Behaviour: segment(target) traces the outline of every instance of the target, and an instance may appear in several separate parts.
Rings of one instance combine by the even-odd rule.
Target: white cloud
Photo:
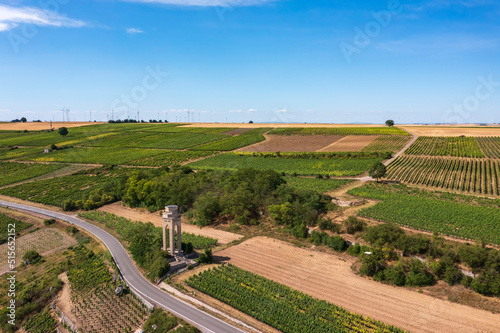
[[[151,3],[166,4],[170,5],[185,6],[211,7],[233,7],[252,6],[256,6],[261,5],[272,2],[278,1],[280,0],[125,0],[130,2]]]
[[[313,110],[306,110],[306,112],[310,112],[311,113],[316,111]]]
[[[259,112],[255,109],[250,109],[247,111],[251,113],[252,112]]]
[[[230,110],[232,111],[228,111],[228,113],[242,113],[242,110]]]
[[[15,7],[4,5],[0,5],[0,31],[6,31],[14,28],[20,24],[32,24],[40,26],[71,27],[81,27],[86,25],[85,22],[68,18],[55,12],[33,7]]]
[[[141,29],[135,28],[127,28],[126,31],[129,34],[140,34],[145,32]]]
[[[286,113],[289,111],[286,109],[280,109],[282,110],[278,110],[275,112],[280,113]]]

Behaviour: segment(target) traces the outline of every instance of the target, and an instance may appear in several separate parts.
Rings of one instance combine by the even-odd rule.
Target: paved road
[[[69,222],[82,228],[93,234],[101,240],[108,248],[115,260],[128,286],[136,291],[149,301],[158,306],[180,317],[198,327],[204,332],[222,333],[229,332],[243,332],[243,331],[224,322],[168,294],[146,280],[137,269],[126,251],[119,241],[107,232],[93,225],[78,218],[61,213],[22,204],[13,203],[0,200],[0,205],[38,213],[51,217],[60,219]]]

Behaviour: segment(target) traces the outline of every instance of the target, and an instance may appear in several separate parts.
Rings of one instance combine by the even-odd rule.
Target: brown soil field
[[[9,130],[16,131],[23,130],[21,131],[27,130],[31,131],[44,130],[50,129],[50,122],[39,122],[13,123],[7,122],[9,123],[0,123],[0,130]],[[55,129],[62,127],[66,127],[68,128],[85,126],[98,124],[100,123],[86,122],[53,122],[52,125]]]
[[[343,136],[324,136],[320,135],[306,136],[292,136],[270,135],[266,135],[266,141],[242,148],[236,151],[255,152],[312,152],[317,151],[343,138]]]
[[[500,315],[439,299],[404,288],[387,285],[355,275],[350,267],[355,262],[350,256],[338,256],[296,247],[288,243],[264,237],[257,237],[214,254],[215,259],[222,258],[241,268],[301,291],[314,297],[325,300],[351,311],[412,332],[500,332]]]
[[[321,124],[313,123],[309,124],[309,123],[251,123],[192,123],[183,125],[186,127],[217,128],[223,127],[226,128],[319,128],[323,128],[356,127],[384,127],[386,124],[339,124],[319,123]]]
[[[162,218],[158,212],[154,213],[150,213],[146,210],[132,209],[121,204],[121,201],[116,203],[99,208],[100,211],[107,212],[130,219],[134,221],[151,222],[154,226],[162,227]],[[205,236],[217,239],[219,244],[226,244],[244,237],[241,235],[232,233],[207,227],[203,228],[200,228],[195,225],[189,224],[183,221],[182,226],[182,231],[193,234]]]
[[[347,136],[330,145],[319,150],[320,151],[330,152],[339,151],[359,151],[365,147],[379,137],[377,136]]]
[[[492,136],[500,136],[500,127],[494,126],[475,126],[470,125],[466,126],[420,126],[403,125],[397,127],[407,131],[409,131],[415,135],[420,136],[444,136],[457,137],[463,135],[471,137]]]

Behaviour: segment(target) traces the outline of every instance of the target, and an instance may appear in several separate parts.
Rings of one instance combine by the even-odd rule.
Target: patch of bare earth
[[[471,137],[492,136],[500,136],[500,127],[496,126],[470,126],[472,125],[464,126],[408,126],[405,125],[397,127],[410,132],[417,136],[444,136],[457,137],[463,135]]]
[[[337,151],[359,151],[365,147],[379,137],[375,135],[371,136],[357,136],[347,136],[337,141],[330,145],[319,150],[318,151],[332,152]]]
[[[348,256],[338,256],[295,247],[288,243],[264,237],[257,237],[214,254],[218,257],[226,257],[227,261],[241,268],[301,291],[316,298],[325,300],[348,310],[398,327],[413,332],[500,332],[500,315],[439,299],[403,288],[383,284],[355,275],[350,267],[354,263],[354,259]]]
[[[62,272],[58,277],[64,284],[55,302],[58,309],[61,311],[74,323],[78,320],[72,312],[73,306],[71,299],[71,293],[70,284],[66,272]]]
[[[140,209],[133,209],[125,206],[120,202],[119,202],[99,208],[100,211],[107,212],[133,220],[133,221],[150,222],[155,226],[162,227],[162,217],[158,212],[154,213],[150,213],[146,210]],[[242,235],[207,227],[201,228],[197,226],[186,223],[183,220],[182,227],[182,231],[185,232],[209,237],[217,239],[219,244],[226,244],[243,237]]]
[[[266,141],[247,147],[239,149],[238,151],[257,152],[312,152],[317,151],[343,138],[343,136],[328,136],[324,135],[302,136],[298,135],[294,136],[270,135],[266,135]]]

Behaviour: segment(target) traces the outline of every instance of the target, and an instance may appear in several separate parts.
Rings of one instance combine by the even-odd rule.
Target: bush
[[[328,246],[334,250],[334,251],[341,252],[345,251],[347,247],[347,243],[346,242],[342,237],[338,236],[331,236],[333,237],[329,237],[328,244]]]
[[[57,221],[54,219],[47,219],[45,220],[44,221],[44,225],[48,226],[53,224]]]
[[[200,263],[212,263],[213,261],[213,257],[212,250],[207,248],[207,249],[204,250],[204,253],[203,253],[199,256],[198,261]]]
[[[63,136],[66,136],[69,132],[67,128],[66,127],[62,127],[58,129],[58,133]]]
[[[347,220],[344,223],[344,225],[348,234],[354,234],[354,233],[363,231],[366,225],[364,221],[353,216],[349,216]]]
[[[414,259],[410,263],[409,268],[409,272],[407,276],[405,281],[406,285],[411,286],[426,286],[434,284],[434,277],[427,270],[424,264],[420,260]]]
[[[35,264],[41,261],[42,259],[42,257],[37,251],[33,250],[28,250],[23,256],[23,260],[27,261],[31,264]]]
[[[401,236],[405,235],[404,231],[398,226],[392,223],[387,223],[377,226],[371,227],[367,229],[364,239],[369,242],[373,245],[377,244],[379,245],[383,245],[387,243],[392,244],[396,243],[396,242]]]

